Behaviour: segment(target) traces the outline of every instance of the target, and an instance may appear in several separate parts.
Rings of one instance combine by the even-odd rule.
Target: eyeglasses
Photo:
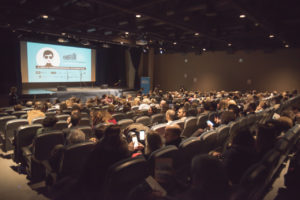
[[[44,57],[47,59],[52,59],[54,57],[51,55],[45,55]]]

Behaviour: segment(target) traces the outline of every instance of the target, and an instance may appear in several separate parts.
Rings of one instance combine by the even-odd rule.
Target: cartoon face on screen
[[[60,61],[59,55],[56,50],[52,48],[47,48],[47,47],[39,50],[36,56],[37,66],[57,67],[58,67],[60,63]]]

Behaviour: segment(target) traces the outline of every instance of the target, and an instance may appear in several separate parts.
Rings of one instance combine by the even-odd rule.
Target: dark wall
[[[173,89],[178,89],[182,84],[186,89],[193,90],[248,90],[255,89],[260,91],[271,90],[285,90],[300,89],[300,61],[299,57],[300,53],[300,49],[282,49],[270,53],[266,53],[262,51],[258,51],[250,52],[240,51],[233,54],[229,54],[225,52],[206,52],[201,55],[196,55],[192,53],[188,54],[168,54],[155,56],[154,81],[154,85],[160,85],[162,89],[172,90]]]
[[[17,86],[19,89],[21,86],[21,82],[20,61],[20,44],[15,34],[15,33],[0,30],[0,48],[1,46],[0,55],[1,64],[0,83],[1,87],[0,88],[0,94],[8,94],[9,92],[9,88],[13,86]]]

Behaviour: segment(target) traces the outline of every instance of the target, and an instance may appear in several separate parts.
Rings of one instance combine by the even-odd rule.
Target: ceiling
[[[37,40],[55,42],[59,41],[65,43],[107,47],[112,44],[127,46],[142,46],[145,51],[149,48],[154,47],[158,53],[189,52],[201,53],[207,51],[225,50],[232,52],[239,50],[253,50],[260,49],[269,50],[281,48],[295,48],[300,47],[300,6],[299,0],[170,0],[48,0],[1,0],[0,7],[0,28],[12,31],[22,40]],[[135,15],[141,15],[140,19]]]

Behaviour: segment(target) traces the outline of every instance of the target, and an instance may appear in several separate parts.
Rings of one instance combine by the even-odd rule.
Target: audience
[[[57,116],[50,116],[52,115],[45,117],[42,123],[43,127],[38,129],[36,135],[40,135],[40,134],[49,132],[55,130],[55,125],[58,120],[56,117]]]

